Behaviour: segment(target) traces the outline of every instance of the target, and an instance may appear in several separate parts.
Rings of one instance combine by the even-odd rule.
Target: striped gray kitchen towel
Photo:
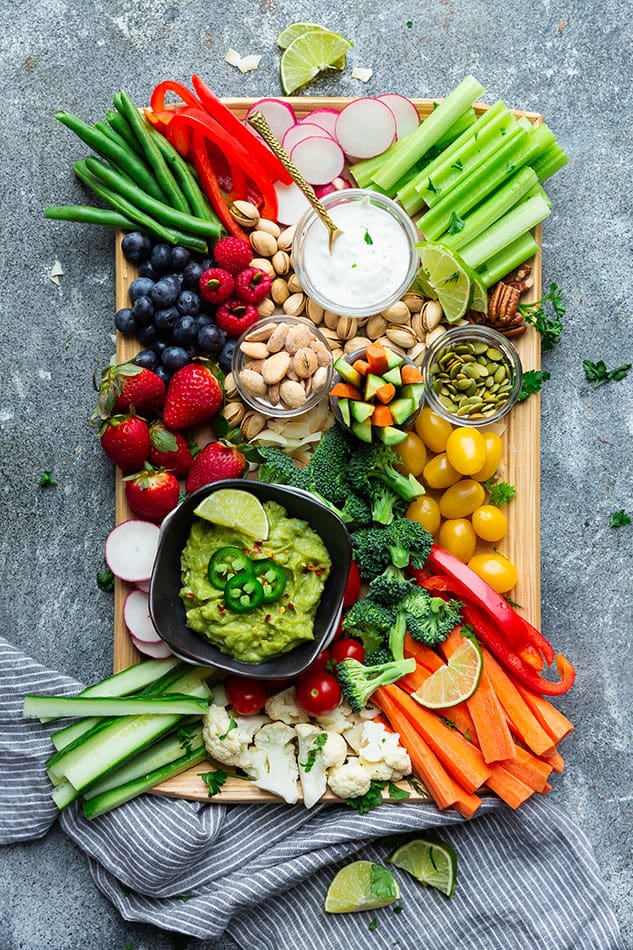
[[[126,918],[207,940],[228,932],[245,950],[362,950],[411,946],[420,942],[437,950],[487,950],[534,947],[544,950],[616,950],[624,945],[588,841],[576,825],[550,802],[537,796],[514,813],[490,798],[469,823],[453,812],[440,813],[430,805],[412,804],[384,805],[363,816],[344,806],[291,807],[284,805],[222,806],[145,795],[91,822],[72,804],[60,816],[61,828],[86,853],[95,883]],[[49,737],[53,727],[21,719],[24,692],[73,696],[81,684],[38,664],[0,638],[0,844],[42,838],[57,817],[43,763],[51,751]],[[396,837],[428,831],[439,832],[458,854],[458,884],[451,900],[397,871],[403,897],[397,905],[370,912],[334,916],[323,913],[323,899],[335,871],[354,858],[364,858],[383,863]]]

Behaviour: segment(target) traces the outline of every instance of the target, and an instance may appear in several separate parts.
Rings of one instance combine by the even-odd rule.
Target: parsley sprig
[[[228,779],[228,772],[218,768],[214,771],[210,771],[205,773],[198,773],[200,778],[208,786],[208,796],[211,797],[219,793],[222,787]]]
[[[563,326],[562,320],[566,312],[560,289],[556,283],[552,281],[548,293],[540,300],[531,303],[519,304],[518,309],[524,318],[525,322],[534,326],[541,336],[541,346],[543,350],[551,350],[560,342]],[[551,309],[546,309],[548,304]]]
[[[517,398],[518,402],[524,401],[531,395],[540,392],[542,387],[542,383],[550,379],[550,373],[546,371],[536,370],[523,371],[522,384],[521,389]]]
[[[605,362],[602,359],[595,363],[589,360],[583,360],[583,366],[587,380],[594,383],[594,389],[595,389],[611,381],[619,381],[625,378],[631,368],[632,364],[623,364],[611,370],[607,369]]]
[[[502,506],[506,504],[516,496],[516,488],[504,481],[498,482],[495,476],[492,477],[483,482],[484,489],[490,493],[489,504],[497,506]]]
[[[346,799],[346,804],[358,811],[361,814],[365,814],[382,803],[383,799],[382,792],[384,788],[387,788],[389,797],[395,801],[401,801],[410,797],[410,793],[392,782],[372,780],[368,791],[365,795],[352,798]]]
[[[614,528],[632,524],[632,519],[623,508],[619,510],[614,512],[610,516],[609,523],[610,527]]]

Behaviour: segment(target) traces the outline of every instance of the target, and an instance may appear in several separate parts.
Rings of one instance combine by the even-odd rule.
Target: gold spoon
[[[337,227],[316,195],[312,187],[308,184],[281,145],[270,128],[264,115],[260,111],[256,111],[248,117],[248,122],[256,129],[291,176],[299,188],[310,203],[329,232],[329,249],[331,254],[336,239],[342,232]]]

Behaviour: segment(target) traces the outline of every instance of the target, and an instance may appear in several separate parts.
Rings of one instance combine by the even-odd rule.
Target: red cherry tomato
[[[313,716],[325,714],[335,709],[341,701],[341,689],[335,677],[329,673],[321,671],[315,671],[309,673],[298,682],[295,688],[296,699],[297,703],[304,712]]]
[[[249,716],[260,712],[264,707],[268,694],[265,686],[262,682],[245,677],[230,676],[226,682],[225,687],[230,706],[240,715]]]
[[[361,580],[359,570],[355,562],[352,560],[343,599],[343,606],[348,607],[355,603],[358,599],[360,592]]]
[[[335,642],[331,649],[332,658],[336,664],[347,658],[352,658],[362,663],[364,662],[364,649],[363,644],[359,640],[352,638],[343,638]]]
[[[276,679],[267,679],[265,682],[265,686],[269,693],[273,693],[284,689],[291,684],[291,679],[287,678],[280,678]]]

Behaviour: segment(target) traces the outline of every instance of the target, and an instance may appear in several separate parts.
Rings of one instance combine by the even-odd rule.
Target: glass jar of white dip
[[[331,253],[329,247],[329,232],[314,210],[308,210],[298,222],[292,249],[292,264],[305,293],[323,308],[341,315],[356,317],[370,316],[386,309],[405,294],[415,279],[420,263],[415,244],[422,238],[415,225],[402,208],[388,197],[366,189],[349,189],[330,193],[320,200],[341,233],[336,239]]]

